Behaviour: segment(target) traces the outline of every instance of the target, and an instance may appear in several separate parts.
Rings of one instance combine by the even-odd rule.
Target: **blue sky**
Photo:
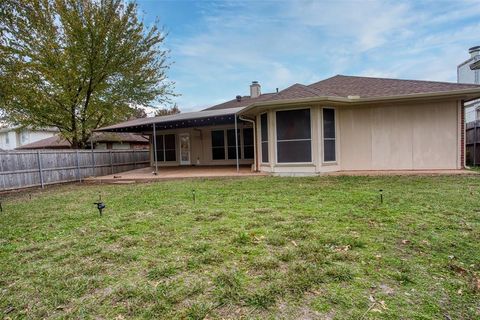
[[[182,95],[174,99],[182,111],[193,111],[234,98],[237,94],[248,95],[250,82],[255,79],[261,83],[263,92],[273,92],[276,88],[283,89],[294,83],[309,84],[337,74],[445,81],[456,81],[456,66],[468,57],[468,48],[480,44],[480,0],[437,1],[199,1],[137,0],[140,10],[146,23],[153,23],[157,17],[169,33],[165,46],[170,50],[172,66],[168,74],[170,79],[176,82],[176,92]]]

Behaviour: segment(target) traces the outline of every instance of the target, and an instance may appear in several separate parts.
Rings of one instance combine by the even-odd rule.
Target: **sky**
[[[251,81],[260,81],[263,93],[281,90],[295,83],[310,84],[338,74],[349,75],[456,82],[456,66],[469,57],[468,48],[480,45],[480,0],[434,1],[308,1],[304,0],[280,1],[197,1],[137,0],[140,14],[147,25],[157,22],[169,32],[164,47],[170,51],[171,67],[168,72],[169,79],[175,82],[175,92],[180,95],[174,99],[182,112],[194,111],[232,99],[237,95],[248,95]]]

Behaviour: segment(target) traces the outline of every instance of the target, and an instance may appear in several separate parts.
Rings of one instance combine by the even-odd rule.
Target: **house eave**
[[[335,105],[354,105],[377,104],[388,102],[396,102],[419,101],[442,99],[461,99],[467,101],[474,100],[480,98],[480,87],[478,88],[457,90],[453,91],[428,93],[421,93],[402,95],[373,97],[365,98],[350,98],[327,96],[322,96],[309,98],[293,99],[289,99],[274,101],[268,101],[255,103],[238,112],[239,115],[247,115],[251,111],[255,109],[269,109],[275,107],[286,107],[294,105],[322,104]]]

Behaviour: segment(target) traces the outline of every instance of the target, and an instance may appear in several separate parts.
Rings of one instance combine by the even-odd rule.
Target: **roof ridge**
[[[336,75],[331,77],[308,85],[309,87],[315,84],[329,80],[333,78],[339,77],[348,78],[355,78],[359,79],[362,78],[367,79],[386,80],[397,81],[414,82],[433,83],[454,84],[463,85],[480,86],[480,84],[461,83],[444,81],[423,80],[407,79],[392,78],[380,77],[364,76],[346,75],[338,74]]]

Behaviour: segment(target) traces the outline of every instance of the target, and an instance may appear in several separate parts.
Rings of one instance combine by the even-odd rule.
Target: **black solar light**
[[[193,204],[194,203],[196,202],[196,192],[194,188],[192,191]]]
[[[380,194],[380,202],[383,203],[383,189],[381,189],[379,190]]]
[[[0,212],[3,212],[2,202],[0,200]]]
[[[99,211],[100,216],[102,216],[102,212],[103,210],[106,206],[101,200],[101,195],[99,195],[99,199],[98,201],[94,203],[97,207],[97,208]]]

